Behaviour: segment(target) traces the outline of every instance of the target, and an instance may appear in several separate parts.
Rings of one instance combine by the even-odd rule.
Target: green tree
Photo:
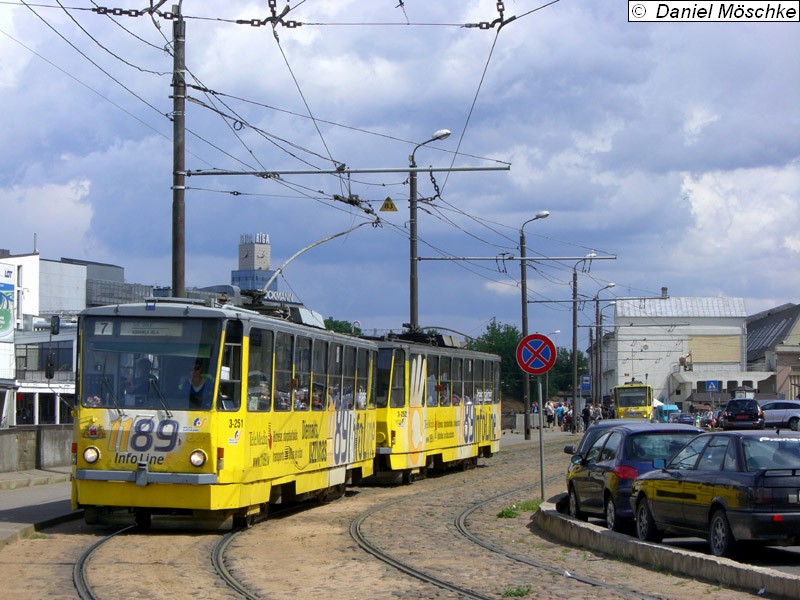
[[[337,320],[329,317],[324,319],[324,322],[326,329],[340,333],[361,335],[362,331],[359,327],[355,327],[353,323],[343,320]]]
[[[522,373],[516,361],[516,349],[521,339],[521,333],[516,326],[498,323],[493,317],[482,335],[468,342],[468,348],[475,350],[499,355],[501,359],[501,390],[503,394],[518,398],[522,397]]]
[[[566,348],[557,348],[557,354],[556,361],[553,367],[549,373],[549,383],[551,397],[559,392],[571,392],[573,383],[572,378],[573,376],[572,351]],[[577,356],[578,360],[578,370],[579,376],[588,372],[588,361],[585,354],[578,350]]]
[[[499,323],[493,318],[483,334],[468,343],[468,347],[472,349],[499,355],[501,359],[501,386],[503,394],[520,399],[524,396],[523,389],[523,373],[516,360],[516,351],[522,336],[516,326]],[[557,351],[556,362],[548,374],[550,395],[554,396],[560,392],[571,392],[573,368],[572,363],[572,351],[566,348],[559,347]],[[578,350],[578,375],[588,373],[588,360],[584,353]],[[535,377],[531,376],[531,388],[532,400],[535,388]]]

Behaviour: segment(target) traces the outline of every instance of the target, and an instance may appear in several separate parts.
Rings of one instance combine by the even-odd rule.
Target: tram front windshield
[[[116,409],[208,410],[212,404],[218,348],[221,332],[221,322],[216,320],[183,318],[155,318],[91,316],[84,319],[82,333],[82,354],[80,364],[81,390],[81,404],[85,407],[102,407]]]
[[[630,389],[621,389],[617,390],[618,404],[619,407],[640,407],[647,406],[648,404],[646,389],[642,388],[634,388]]]

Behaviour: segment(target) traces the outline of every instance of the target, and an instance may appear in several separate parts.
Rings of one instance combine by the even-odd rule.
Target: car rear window
[[[757,437],[743,439],[743,448],[746,464],[749,471],[764,469],[779,469],[787,467],[800,468],[800,437],[792,438],[765,435]]]
[[[687,431],[689,432],[647,432],[629,436],[626,441],[625,450],[625,456],[627,460],[648,462],[658,459],[670,460],[684,445],[697,436],[697,432]]]

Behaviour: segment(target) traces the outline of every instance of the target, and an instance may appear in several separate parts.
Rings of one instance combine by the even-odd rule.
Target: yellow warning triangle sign
[[[388,211],[397,212],[397,208],[390,197],[387,197],[381,206],[380,211]]]

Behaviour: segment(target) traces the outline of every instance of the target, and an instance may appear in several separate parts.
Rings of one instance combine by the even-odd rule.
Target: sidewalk
[[[31,535],[39,528],[81,516],[81,511],[72,511],[70,501],[71,488],[70,481],[71,467],[57,467],[51,470],[31,470],[15,472],[0,473],[0,546]]]

